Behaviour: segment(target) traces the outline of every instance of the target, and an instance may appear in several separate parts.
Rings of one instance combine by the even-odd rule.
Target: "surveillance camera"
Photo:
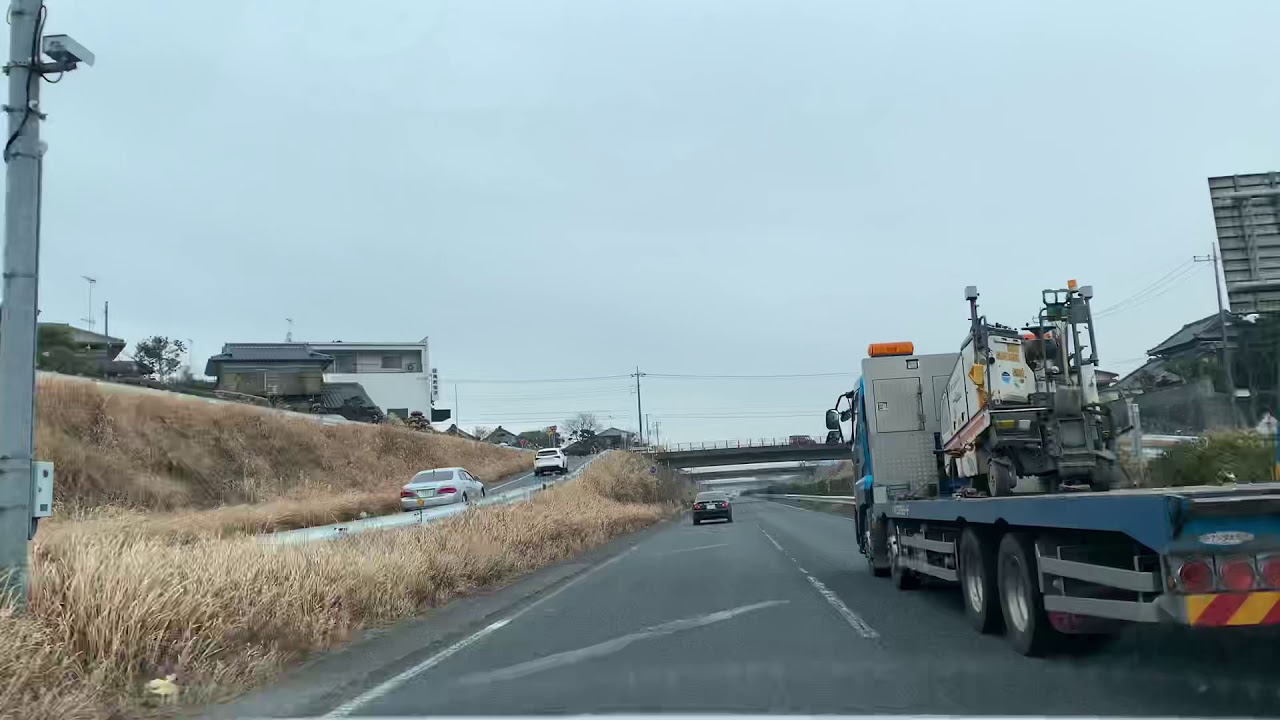
[[[56,35],[48,35],[43,38],[42,52],[60,64],[73,66],[78,63],[83,63],[92,67],[95,61],[94,54],[67,35],[60,34]]]

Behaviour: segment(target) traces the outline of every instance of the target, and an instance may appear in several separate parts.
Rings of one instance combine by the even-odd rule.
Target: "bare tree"
[[[472,428],[472,435],[478,440],[482,440],[492,432],[492,428],[478,425]]]
[[[599,420],[594,414],[587,412],[582,412],[565,421],[562,431],[571,441],[586,439],[592,437],[604,428]]]

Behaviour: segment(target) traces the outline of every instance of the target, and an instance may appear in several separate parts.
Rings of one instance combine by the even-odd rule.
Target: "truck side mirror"
[[[828,430],[836,430],[840,429],[840,413],[834,409],[826,410],[825,419],[826,426]]]

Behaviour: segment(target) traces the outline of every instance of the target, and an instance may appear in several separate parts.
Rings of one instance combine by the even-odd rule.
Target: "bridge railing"
[[[749,448],[784,447],[810,447],[824,444],[825,439],[807,436],[791,436],[778,438],[755,438],[715,441],[665,444],[664,451],[671,452]]]

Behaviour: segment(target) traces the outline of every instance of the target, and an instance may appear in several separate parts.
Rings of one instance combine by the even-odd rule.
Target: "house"
[[[1149,361],[1105,389],[1100,386],[1100,395],[1117,417],[1127,417],[1125,402],[1135,402],[1140,409],[1142,426],[1145,433],[1175,435],[1198,435],[1215,430],[1235,427],[1241,414],[1256,417],[1259,412],[1253,409],[1246,411],[1235,403],[1220,370],[1219,359],[1223,345],[1221,317],[1216,313],[1187,324],[1148,351]],[[1239,328],[1227,322],[1228,345],[1234,350],[1239,340]]]
[[[324,392],[324,369],[334,362],[332,357],[301,344],[226,344],[222,353],[211,357],[207,361],[205,374],[217,377],[216,389],[259,396],[319,396]]]
[[[623,430],[613,427],[607,429],[595,434],[594,439],[598,448],[603,449],[623,449],[631,447],[635,443],[636,433]]]
[[[455,424],[451,424],[448,429],[444,431],[444,434],[471,440],[477,440],[474,436],[461,429]]]
[[[428,340],[424,338],[417,342],[342,342],[230,343],[224,346],[223,353],[234,353],[237,347],[250,347],[263,351],[272,348],[299,358],[309,352],[329,359],[320,366],[323,383],[358,383],[377,407],[385,414],[408,418],[412,412],[418,411],[435,421],[446,419],[431,411],[438,394],[438,379],[434,370],[429,368]]]
[[[505,443],[513,446],[519,444],[519,436],[499,426],[483,438],[484,442],[492,444],[501,444]]]

